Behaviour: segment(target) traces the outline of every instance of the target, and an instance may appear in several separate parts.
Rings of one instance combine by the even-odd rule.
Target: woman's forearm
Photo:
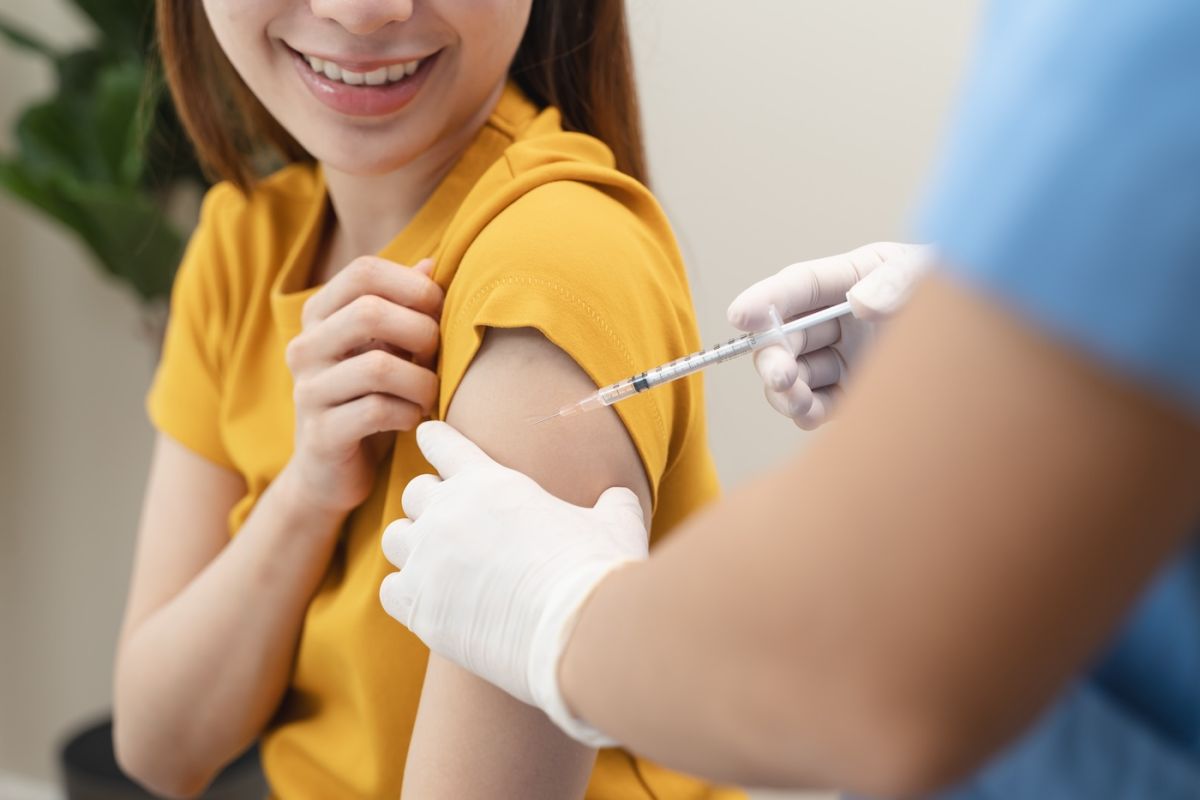
[[[276,708],[287,685],[295,648],[308,603],[325,571],[342,520],[310,510],[293,491],[285,470],[264,494],[239,533],[185,589],[127,633],[118,656],[115,698],[116,746],[123,765],[144,782],[165,793],[187,795],[199,792],[225,763],[254,741]]]
[[[595,751],[564,736],[541,711],[523,703],[454,664],[433,654],[430,658],[405,770],[402,800],[425,800],[518,797],[528,800],[540,798],[558,800],[583,797],[595,759]]]
[[[532,429],[521,422],[541,403],[584,395],[594,384],[570,357],[534,330],[488,330],[484,343],[459,386],[446,418],[506,463],[538,479],[549,491],[571,502],[591,505],[606,487],[619,483],[639,490],[648,508],[650,491],[635,448],[616,412],[597,413],[566,430]],[[596,753],[566,736],[540,711],[517,700],[435,654],[430,658],[405,770],[404,797],[425,800],[506,797],[566,799],[584,796]],[[528,387],[537,387],[541,400],[530,397]],[[589,453],[586,465],[575,460],[583,452]]]

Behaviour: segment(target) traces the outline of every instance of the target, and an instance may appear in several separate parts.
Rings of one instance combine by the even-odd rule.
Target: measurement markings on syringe
[[[705,350],[682,357],[663,365],[649,369],[637,375],[598,389],[592,394],[574,403],[562,406],[557,413],[538,419],[536,425],[556,418],[611,405],[645,391],[697,372],[711,365],[722,363],[772,344],[782,343],[786,346],[788,335],[816,326],[852,312],[849,301],[785,323],[772,311],[773,328],[746,334]]]

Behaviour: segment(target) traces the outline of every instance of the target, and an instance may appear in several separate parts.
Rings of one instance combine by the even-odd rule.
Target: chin
[[[426,148],[414,148],[408,141],[389,146],[385,143],[371,143],[355,142],[351,139],[345,139],[342,143],[307,149],[311,154],[327,168],[347,174],[363,177],[373,177],[382,176],[401,169],[416,160]]]

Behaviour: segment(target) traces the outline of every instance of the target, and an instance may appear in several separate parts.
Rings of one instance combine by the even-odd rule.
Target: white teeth
[[[394,64],[364,73],[346,69],[333,62],[313,56],[305,55],[303,57],[313,71],[329,79],[355,86],[363,85],[378,86],[399,81],[414,74],[420,66],[421,60]]]

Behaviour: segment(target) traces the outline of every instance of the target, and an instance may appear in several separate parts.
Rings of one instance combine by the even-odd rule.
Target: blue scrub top
[[[982,44],[921,218],[920,238],[938,242],[951,278],[974,287],[1105,367],[1147,388],[1200,419],[1200,0],[995,0],[985,15]],[[1075,683],[1024,737],[946,799],[1111,798],[1200,800],[1200,535],[1157,577],[1099,663]]]

